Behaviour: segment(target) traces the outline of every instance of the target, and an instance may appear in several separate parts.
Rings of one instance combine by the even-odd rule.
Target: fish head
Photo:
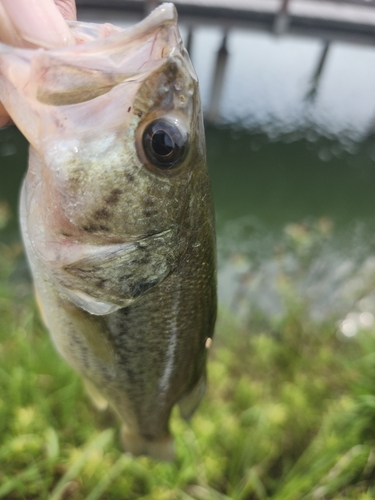
[[[16,49],[0,46],[0,96],[15,122],[28,139],[32,147],[28,183],[33,186],[33,207],[29,207],[29,216],[38,221],[35,231],[40,231],[39,237],[63,244],[66,239],[93,244],[133,241],[168,230],[178,230],[189,209],[192,196],[199,196],[199,175],[205,168],[205,145],[197,78],[178,31],[176,10],[172,4],[163,4],[137,25],[126,30],[121,30],[110,25],[94,25],[71,22],[71,29],[78,42],[76,46],[54,50],[36,50]]]

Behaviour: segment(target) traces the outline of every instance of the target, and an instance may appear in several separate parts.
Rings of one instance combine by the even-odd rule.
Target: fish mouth
[[[76,22],[68,23],[78,45],[55,50],[44,51],[40,54],[35,76],[38,83],[36,92],[38,101],[44,104],[59,106],[85,102],[107,93],[116,86],[122,83],[135,83],[141,81],[167,61],[176,58],[182,59],[192,77],[196,79],[195,73],[185,49],[177,27],[177,11],[172,3],[165,3],[154,10],[143,20],[130,28],[123,30],[108,24],[100,25]]]
[[[41,152],[47,139],[51,140],[57,131],[62,139],[69,127],[82,128],[83,118],[90,112],[91,126],[97,119],[101,129],[105,128],[116,120],[120,123],[124,118],[123,109],[117,111],[118,105],[107,106],[108,101],[114,101],[118,97],[129,107],[141,83],[150,75],[171,62],[179,60],[193,80],[198,80],[182,41],[177,25],[177,13],[173,4],[165,3],[158,7],[139,23],[124,30],[109,24],[102,25],[89,23],[73,22],[68,23],[78,45],[47,50],[42,48],[36,49],[15,48],[0,43],[1,70],[4,88],[0,90],[3,103],[10,113],[15,123],[34,148]],[[73,118],[69,105],[76,105],[77,111]],[[93,104],[88,111],[83,107],[87,101]]]

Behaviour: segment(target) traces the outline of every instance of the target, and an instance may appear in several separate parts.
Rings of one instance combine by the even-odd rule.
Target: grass
[[[135,458],[122,454],[118,437],[118,423],[110,413],[96,413],[86,397],[80,380],[57,355],[37,313],[30,286],[11,277],[15,263],[21,251],[19,244],[0,248],[0,499],[45,499],[206,500],[215,499],[255,500],[344,499],[367,500],[375,497],[375,330],[362,331],[352,340],[344,342],[337,335],[334,322],[317,326],[307,319],[301,304],[289,300],[287,314],[270,327],[263,320],[247,326],[238,325],[231,313],[222,308],[209,363],[209,391],[189,426],[175,412],[171,425],[176,438],[177,458],[176,463],[157,463],[145,457]]]

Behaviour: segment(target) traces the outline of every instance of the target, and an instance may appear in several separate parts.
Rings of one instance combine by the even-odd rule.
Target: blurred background
[[[331,318],[343,321],[344,334],[354,335],[360,323],[372,324],[375,310],[370,297],[358,305],[358,300],[368,298],[375,274],[375,0],[177,0],[181,31],[199,77],[207,129],[207,149],[216,208],[218,240],[220,302],[247,323],[259,313],[270,320],[280,318],[285,312],[279,286],[285,278],[305,304],[315,322]],[[19,238],[17,215],[18,194],[26,166],[27,144],[14,128],[0,130],[0,192],[2,220],[1,240],[7,241]],[[77,0],[79,18],[86,21],[101,22],[107,21],[126,27],[141,19],[158,2],[138,0]]]
[[[219,319],[208,365],[209,381],[207,393],[191,424],[173,416],[171,426],[176,439],[177,461],[169,464],[122,455],[114,418],[110,413],[98,414],[87,401],[79,377],[57,356],[36,311],[29,274],[20,241],[17,208],[20,186],[27,167],[27,143],[15,128],[0,129],[0,498],[38,500],[119,500],[369,500],[375,498],[375,32],[375,0],[176,0],[182,34],[199,77],[206,124],[207,152],[216,210],[219,274]],[[143,18],[159,2],[136,0],[78,0],[78,16],[82,21],[109,22],[126,27]]]

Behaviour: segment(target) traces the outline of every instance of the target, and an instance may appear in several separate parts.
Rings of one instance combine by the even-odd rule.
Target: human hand
[[[65,20],[76,20],[76,14],[75,0],[0,0],[0,42],[5,43],[12,46],[30,48],[37,47],[52,48],[61,46],[72,45],[76,42],[71,34]],[[3,106],[0,101],[0,128],[11,123],[10,117]]]

